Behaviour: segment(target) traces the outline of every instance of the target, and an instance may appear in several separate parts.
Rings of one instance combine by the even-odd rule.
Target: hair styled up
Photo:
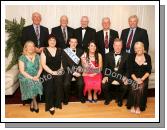
[[[98,58],[98,51],[97,46],[95,42],[96,41],[90,41],[88,44],[88,48],[92,42],[96,47],[96,50],[94,56],[95,54],[95,66],[98,66],[99,59]],[[89,49],[86,49],[86,56],[87,62],[90,62],[89,53]]]

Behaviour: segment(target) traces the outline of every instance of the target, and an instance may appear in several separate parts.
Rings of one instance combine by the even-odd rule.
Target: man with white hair
[[[111,22],[109,17],[105,17],[102,19],[102,23],[103,29],[97,32],[97,44],[99,52],[102,54],[103,58],[104,61],[105,55],[105,54],[110,52],[113,51],[113,43],[115,38],[119,38],[118,33],[118,32],[112,29],[110,29]]]
[[[56,43],[57,47],[64,49],[65,48],[69,47],[69,43],[68,45],[69,42],[68,42],[70,38],[74,36],[74,29],[68,26],[68,17],[66,15],[62,15],[60,18],[60,25],[56,27],[52,28],[51,34],[52,33],[54,35],[55,35],[57,43],[57,45]]]
[[[45,26],[40,25],[42,18],[40,13],[36,12],[35,11],[32,15],[32,18],[33,24],[25,27],[23,28],[21,41],[23,46],[24,46],[25,42],[31,40],[29,41],[33,41],[36,47],[36,51],[37,53],[41,53],[43,49],[43,48],[47,46],[47,41],[49,33],[48,28],[44,27]]]
[[[128,20],[129,24],[129,28],[123,29],[121,34],[121,38],[123,42],[123,50],[127,52],[127,53],[131,53],[131,54],[135,53],[134,50],[134,44],[139,41],[144,43],[144,47],[146,52],[148,52],[149,48],[149,41],[148,37],[147,30],[146,30],[142,28],[138,27],[138,17],[135,15],[131,15],[133,16],[130,16]]]
[[[81,23],[81,27],[80,27],[76,29],[75,30],[75,37],[77,38],[78,42],[78,43],[77,47],[85,51],[88,47],[88,43],[91,41],[95,41],[96,34],[96,30],[92,28],[91,28],[87,25],[89,24],[89,20],[88,16],[82,16],[80,23]]]

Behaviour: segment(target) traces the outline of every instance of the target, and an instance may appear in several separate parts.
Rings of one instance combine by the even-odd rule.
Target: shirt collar
[[[64,27],[63,27],[61,26],[62,31],[64,28]],[[67,30],[67,27],[66,28],[65,26],[65,30]]]
[[[40,29],[40,25],[37,25],[33,24],[33,27],[36,28],[38,26]]]

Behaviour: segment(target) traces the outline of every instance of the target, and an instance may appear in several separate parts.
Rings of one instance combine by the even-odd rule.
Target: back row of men
[[[60,17],[60,26],[59,26],[52,28],[51,33],[55,35],[57,43],[57,47],[63,49],[69,46],[68,44],[68,40],[72,37],[76,37],[78,41],[78,43],[77,47],[85,51],[86,50],[88,45],[87,44],[91,41],[96,41],[97,46],[99,51],[102,55],[104,57],[106,53],[113,51],[113,43],[115,38],[119,38],[118,32],[115,30],[111,29],[111,22],[109,17],[104,17],[102,20],[102,25],[103,29],[97,32],[96,31],[96,30],[88,26],[89,22],[89,20],[87,16],[82,16],[81,21],[80,19],[81,27],[74,29],[68,26],[68,17],[64,15]],[[144,43],[144,47],[146,52],[148,52],[149,48],[149,41],[147,31],[145,29],[138,27],[138,19],[136,15],[131,15],[128,20],[129,24],[129,28],[123,29],[121,33],[120,39],[122,39],[123,43],[123,50],[127,52],[128,53],[134,53],[134,46],[135,42],[140,41]],[[39,12],[35,12],[32,14],[32,18],[33,24],[28,26],[24,27],[22,33],[22,44],[29,40],[33,41],[35,44],[37,53],[41,53],[44,47],[48,46],[47,41],[49,33],[49,29],[45,27],[40,24],[42,19],[41,14],[37,13]]]

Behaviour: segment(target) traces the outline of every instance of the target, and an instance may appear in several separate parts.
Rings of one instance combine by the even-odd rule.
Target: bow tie
[[[82,28],[82,30],[86,30],[88,28]]]
[[[120,56],[122,54],[115,54],[115,56]]]

